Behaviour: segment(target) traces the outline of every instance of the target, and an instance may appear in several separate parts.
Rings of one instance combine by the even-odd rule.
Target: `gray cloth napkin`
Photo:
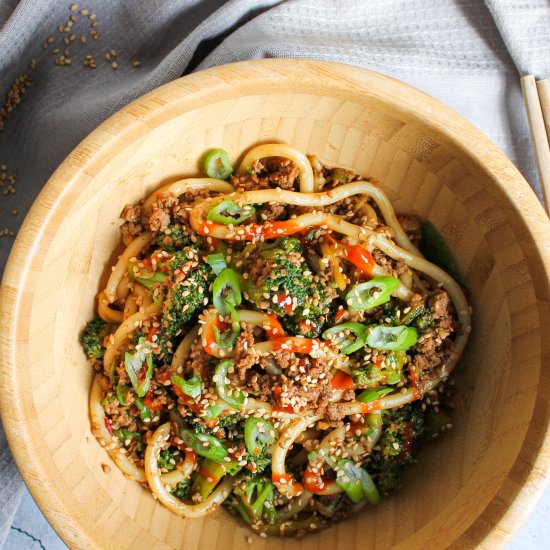
[[[224,63],[264,57],[296,57],[332,60],[373,69],[414,85],[448,104],[481,129],[514,160],[540,197],[519,84],[519,73],[533,73],[541,78],[550,76],[550,6],[547,0],[308,0],[107,0],[85,3],[72,10],[69,0],[0,0],[0,128],[0,273],[4,268],[14,236],[39,190],[64,157],[100,122],[135,98],[165,82],[192,71]],[[22,483],[0,430],[0,546],[8,531],[22,490]],[[11,111],[1,110],[9,94]]]

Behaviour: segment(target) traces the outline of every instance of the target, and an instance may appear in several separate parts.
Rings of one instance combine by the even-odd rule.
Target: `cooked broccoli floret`
[[[265,263],[260,275],[257,280],[248,282],[246,286],[246,290],[250,297],[257,305],[266,300],[269,302],[269,308],[279,315],[285,315],[290,309],[303,305],[306,299],[308,290],[308,281],[304,275],[304,270],[307,270],[300,241],[294,238],[285,237],[270,244],[264,244],[259,247],[259,261]]]
[[[237,413],[235,414],[222,415],[219,419],[217,427],[222,428],[234,429],[241,420],[242,422],[242,416]]]
[[[156,338],[155,342],[156,346],[152,346],[153,354],[153,361],[157,364],[170,364],[172,360],[173,354],[175,347],[172,342],[166,335],[165,328],[161,327],[156,334]],[[148,330],[138,329],[132,335],[131,342],[135,348],[141,337],[148,339]]]
[[[367,388],[377,383],[390,384],[390,385],[399,383],[402,378],[402,373],[403,367],[408,358],[404,351],[397,351],[389,353],[385,356],[382,363],[374,363],[370,362],[364,365],[352,369],[351,372],[353,380],[358,388]]]
[[[308,286],[307,295],[304,304],[296,308],[292,315],[287,315],[283,320],[283,325],[288,332],[294,335],[302,335],[308,338],[315,338],[321,333],[325,325],[330,319],[334,313],[336,304],[334,301],[336,294],[334,290],[316,278],[311,280]]]
[[[419,404],[415,403],[403,407],[397,410],[384,411],[383,416],[384,427],[382,435],[377,445],[380,449],[383,456],[387,458],[396,458],[402,463],[407,463],[411,461],[415,443],[424,431],[424,412]]]
[[[304,257],[304,251],[298,239],[285,237],[273,243],[260,246],[259,256],[265,263],[261,276],[246,289],[253,301],[259,304],[264,301],[269,301],[269,309],[282,316],[285,328],[292,334],[301,335],[312,338],[318,336],[331,313],[331,304],[336,295],[333,289],[317,277],[313,277]]]
[[[189,479],[184,479],[177,484],[175,488],[170,493],[178,498],[183,499],[188,498],[190,491],[190,483]]]
[[[386,303],[383,308],[382,317],[385,323],[392,325],[398,325],[402,323],[398,314],[399,311],[399,307],[395,300],[390,300],[392,301]]]
[[[181,333],[183,326],[191,320],[198,311],[206,306],[205,299],[210,299],[209,287],[214,278],[214,273],[209,265],[201,261],[197,252],[196,248],[189,246],[177,252],[169,263],[170,276],[167,284],[168,288],[167,296],[163,306],[162,328],[166,337],[170,339]]]
[[[169,471],[173,470],[175,467],[175,461],[174,457],[172,453],[168,448],[160,452],[158,460],[158,464],[159,468]]]
[[[375,447],[368,465],[368,470],[371,474],[379,491],[386,493],[399,486],[401,482],[401,471],[403,467],[411,463],[414,455],[418,449],[418,444],[425,432],[424,423],[424,413],[419,403],[413,403],[396,410],[383,411],[383,430],[382,435]]]
[[[430,328],[434,326],[434,321],[433,316],[429,309],[425,307],[425,309],[410,325],[416,327],[420,333],[426,332]]]
[[[175,252],[183,248],[192,244],[190,237],[185,231],[181,224],[176,223],[168,226],[165,230],[157,235],[154,242],[159,247],[168,252]]]
[[[114,327],[99,317],[97,317],[88,323],[82,335],[82,344],[86,355],[88,359],[102,359],[104,354],[105,349],[103,342],[106,336],[114,332]]]
[[[383,462],[379,470],[373,474],[373,478],[377,487],[380,492],[387,493],[400,486],[401,482],[401,470],[399,464],[392,462]]]
[[[270,466],[272,461],[272,457],[269,446],[264,446],[259,454],[248,454],[248,460],[254,463],[256,467],[254,473],[261,474]]]
[[[431,328],[434,324],[433,316],[429,308],[423,302],[409,309],[411,310],[401,318],[400,323],[404,325],[413,326],[417,328],[420,333],[424,332],[429,328]]]

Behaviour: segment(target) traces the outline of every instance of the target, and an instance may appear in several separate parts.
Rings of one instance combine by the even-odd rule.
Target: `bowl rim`
[[[382,74],[370,70],[332,62],[303,59],[261,59],[228,64],[206,69],[172,81],[136,99],[111,116],[86,137],[67,157],[49,179],[34,202],[17,236],[7,264],[0,289],[0,384],[4,389],[0,396],[0,413],[13,456],[29,490],[50,523],[67,545],[97,547],[93,539],[73,517],[60,496],[54,480],[38,476],[42,472],[32,432],[20,396],[25,394],[15,373],[23,366],[17,355],[15,343],[21,341],[26,319],[20,316],[26,297],[26,286],[33,258],[39,250],[45,234],[45,228],[64,197],[87,168],[78,160],[80,151],[91,148],[95,153],[89,164],[102,160],[107,152],[145,121],[133,113],[147,108],[147,117],[155,117],[173,97],[169,93],[177,87],[180,101],[196,98],[205,82],[210,91],[217,85],[225,85],[236,76],[242,84],[291,78],[300,79],[322,73],[328,87],[363,92],[410,113],[429,118],[429,123],[448,139],[467,152],[493,179],[506,182],[499,189],[518,213],[529,213],[522,218],[532,239],[548,283],[550,277],[550,223],[534,192],[510,160],[476,127],[444,104],[414,87]],[[550,432],[548,428],[550,380],[541,369],[536,402],[523,445],[511,469],[482,515],[498,519],[489,526],[481,526],[479,516],[459,537],[467,533],[488,547],[500,546],[508,541],[528,515],[543,491],[550,474]],[[547,284],[537,297],[539,302],[544,302],[546,315],[550,318],[550,290]],[[525,442],[531,439],[537,448],[524,457]],[[505,484],[511,477],[521,479],[521,483]],[[545,417],[542,426],[536,410]],[[194,109],[193,101],[188,101],[190,107],[183,111]],[[502,502],[509,504],[503,511]]]

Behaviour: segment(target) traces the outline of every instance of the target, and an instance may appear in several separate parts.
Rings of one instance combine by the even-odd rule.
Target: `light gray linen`
[[[79,6],[96,12],[101,40],[70,43],[72,66],[54,66],[53,44],[46,51],[41,46],[48,36],[65,37],[55,30],[70,17],[69,0],[0,0],[0,98],[2,102],[12,82],[23,73],[31,74],[34,82],[0,133],[0,164],[7,162],[9,171],[19,175],[16,195],[0,196],[0,226],[16,230],[45,181],[70,150],[104,119],[136,97],[187,72],[229,62],[266,57],[296,57],[332,60],[377,70],[414,85],[451,106],[485,132],[519,167],[540,197],[518,79],[524,72],[547,77],[550,73],[550,6],[547,0],[345,0],[229,0],[105,0]],[[22,484],[0,431],[0,545],[9,528],[21,494]],[[78,19],[72,31],[79,36],[89,31],[91,21],[76,12]],[[4,267],[12,240],[0,236],[0,273]],[[116,50],[119,67],[115,72],[103,57],[112,48]],[[93,71],[81,63],[87,54],[94,54],[98,67]],[[39,62],[35,71],[27,68],[34,57]],[[142,61],[138,69],[131,64],[134,59]],[[15,207],[20,213],[14,217],[11,212]]]

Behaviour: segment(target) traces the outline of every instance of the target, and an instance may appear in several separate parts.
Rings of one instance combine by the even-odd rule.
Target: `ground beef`
[[[120,229],[123,242],[127,245],[132,241],[135,236],[142,232],[143,228],[141,223],[142,209],[140,204],[134,205],[129,204],[125,206],[120,216],[125,222]]]
[[[210,368],[212,357],[206,353],[202,345],[201,339],[197,338],[193,344],[187,363],[187,369],[188,373],[197,373],[203,381],[211,381],[212,373],[212,369]]]
[[[280,157],[270,157],[255,161],[251,169],[251,173],[232,177],[232,184],[239,190],[246,191],[256,189],[280,188],[290,190],[299,190],[299,169],[291,160]]]
[[[299,356],[291,352],[280,350],[274,356],[276,364],[284,373],[278,376],[277,386],[279,391],[272,391],[272,398],[276,397],[276,404],[284,408],[289,407],[298,412],[309,410],[314,410],[317,414],[322,413],[329,403],[330,391],[330,372],[331,368],[326,360],[305,356]]]
[[[444,331],[449,334],[453,331],[455,326],[454,313],[454,307],[446,291],[438,289],[428,298],[428,306],[432,312],[436,325],[439,330]]]
[[[285,205],[278,203],[271,204],[267,203],[261,207],[259,214],[262,222],[268,221],[281,220],[287,217],[287,209]]]
[[[174,206],[179,204],[178,199],[173,193],[161,193],[153,203],[149,216],[145,215],[142,218],[142,222],[146,225],[148,225],[150,230],[154,232],[162,232],[167,228],[171,221],[171,213]]]
[[[253,328],[251,325],[247,325],[238,338],[235,344],[234,353],[234,372],[228,377],[236,379],[237,383],[243,383],[247,378],[247,373],[251,367],[256,363],[256,358],[249,352],[254,343]]]
[[[129,383],[129,379],[125,366],[124,361],[119,361],[119,362],[116,368],[116,371],[118,379],[118,384],[120,385],[124,385]]]
[[[122,428],[126,428],[130,431],[137,431],[138,426],[136,420],[137,415],[130,412],[130,409],[120,407],[118,400],[117,399],[105,405],[105,413],[109,419],[113,430]]]
[[[405,273],[408,269],[406,263],[402,260],[395,260],[385,255],[382,251],[378,249],[374,249],[372,252],[373,257],[378,265],[385,269],[389,275],[398,278],[400,274]]]
[[[337,403],[329,403],[325,410],[324,415],[325,416],[324,420],[327,420],[331,422],[338,422],[343,419],[346,415],[342,411],[342,407]]]

